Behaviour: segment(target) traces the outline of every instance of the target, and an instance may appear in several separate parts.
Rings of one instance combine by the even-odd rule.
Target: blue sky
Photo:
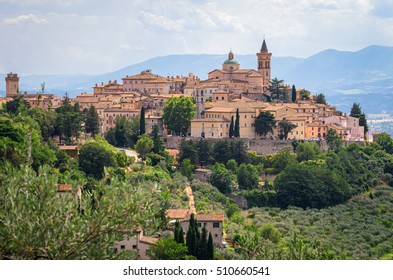
[[[22,74],[54,74],[77,73],[96,74],[108,72],[154,57],[172,54],[226,54],[231,48],[235,54],[252,54],[258,51],[265,35],[269,49],[276,56],[288,56],[307,57],[328,48],[349,51],[355,51],[373,44],[393,46],[393,1],[389,0],[222,0],[215,1],[175,0],[94,1],[90,0],[0,0],[0,33],[2,38],[0,46],[0,73],[15,72]]]

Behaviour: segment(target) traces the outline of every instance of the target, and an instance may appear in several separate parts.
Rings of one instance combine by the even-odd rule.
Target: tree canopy
[[[3,165],[0,171],[0,199],[2,207],[0,207],[0,259],[56,259],[60,260],[97,259],[114,259],[123,257],[114,253],[113,246],[116,242],[123,240],[125,235],[133,235],[139,227],[147,227],[154,226],[154,218],[160,211],[160,202],[152,193],[152,187],[145,185],[129,184],[115,177],[107,185],[107,180],[99,181],[97,187],[89,191],[79,189],[86,182],[82,181],[71,181],[71,191],[61,195],[57,192],[58,186],[58,174],[48,166],[41,166],[37,173],[29,167],[14,168],[9,165]]]
[[[269,133],[273,133],[273,130],[276,125],[276,120],[275,120],[273,115],[269,112],[260,112],[260,113],[256,119],[255,120],[255,130],[257,134],[265,137]]]
[[[286,140],[288,139],[288,135],[291,131],[297,127],[294,123],[289,122],[288,120],[284,118],[284,119],[278,122],[279,132],[279,138],[282,139]]]
[[[195,117],[196,113],[196,106],[192,98],[188,97],[180,96],[182,97],[171,97],[164,106],[163,111],[163,118],[166,125],[168,129],[177,135],[186,135],[189,128],[191,124],[191,119]]]

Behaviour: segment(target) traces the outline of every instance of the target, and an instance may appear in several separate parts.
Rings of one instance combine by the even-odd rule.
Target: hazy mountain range
[[[272,57],[272,76],[283,80],[288,84],[294,84],[298,88],[305,88],[315,93],[324,92],[330,104],[337,105],[339,110],[348,111],[354,102],[360,103],[365,113],[378,113],[384,110],[393,113],[393,67],[393,47],[375,46],[370,46],[356,52],[339,51],[330,49],[318,53],[308,58],[282,57]],[[223,61],[227,58],[227,55],[199,54],[201,55],[172,55],[154,58],[126,67],[114,72],[97,75],[34,75],[22,76],[20,80],[20,91],[35,92],[40,91],[40,83],[46,82],[46,91],[62,96],[67,91],[72,97],[82,92],[91,92],[94,85],[111,80],[117,80],[121,83],[121,78],[127,75],[133,75],[150,68],[155,73],[164,76],[187,75],[191,72],[203,79],[207,79],[207,73],[215,69],[221,69]],[[239,62],[241,68],[257,69],[257,60],[255,54],[245,55],[234,55]],[[4,95],[5,87],[4,74],[0,74],[0,94]]]

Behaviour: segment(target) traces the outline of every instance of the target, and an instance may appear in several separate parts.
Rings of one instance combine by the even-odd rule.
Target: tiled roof
[[[166,216],[170,219],[185,219],[186,217],[189,213],[189,209],[168,209],[166,212]]]
[[[195,214],[195,219],[199,222],[209,221],[213,221],[222,222],[224,219],[224,214]],[[189,220],[190,216],[191,215],[188,215],[185,220]]]
[[[72,186],[69,184],[58,184],[58,192],[68,192],[72,190]]]
[[[149,244],[153,244],[157,242],[158,240],[158,238],[156,238],[148,236],[142,236],[139,241],[143,243]]]

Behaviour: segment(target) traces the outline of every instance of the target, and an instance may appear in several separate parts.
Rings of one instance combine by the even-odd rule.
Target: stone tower
[[[268,49],[264,38],[263,43],[261,49],[259,53],[257,53],[258,61],[258,71],[263,77],[263,91],[266,91],[269,86],[269,82],[271,79],[271,65],[270,67],[272,53],[268,53]]]
[[[9,73],[6,77],[5,79],[6,83],[6,97],[13,97],[17,95],[18,94],[19,86],[19,78],[17,74]]]

